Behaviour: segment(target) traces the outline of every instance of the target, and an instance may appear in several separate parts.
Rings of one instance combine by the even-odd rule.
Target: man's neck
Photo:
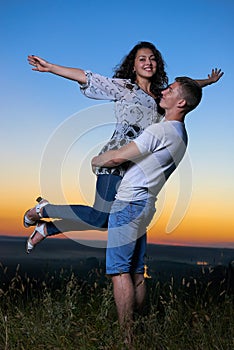
[[[166,110],[165,114],[164,118],[165,116],[165,119],[171,121],[169,120],[174,120],[179,121],[183,123],[185,118],[185,114],[183,113],[178,113],[177,111],[177,113],[173,111],[169,112],[171,111]]]

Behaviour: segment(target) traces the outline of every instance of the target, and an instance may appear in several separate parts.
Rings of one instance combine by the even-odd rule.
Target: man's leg
[[[134,308],[136,308],[140,313],[143,308],[146,294],[146,290],[144,276],[143,274],[135,274],[132,276],[128,273],[123,273],[123,274],[112,276],[113,290],[118,316],[120,324],[124,324],[124,323],[132,320]]]
[[[144,260],[146,244],[146,227],[155,212],[152,208],[152,204],[147,206],[148,210],[144,211],[146,201],[139,201],[136,203],[129,203],[118,200],[115,200],[110,214],[108,226],[108,238],[106,256],[106,273],[112,276],[113,288],[114,296],[120,325],[123,326],[123,333],[129,345],[131,342],[131,338],[133,315],[134,308],[136,303],[138,308],[142,307],[145,298],[144,271]]]
[[[133,278],[134,290],[135,308],[137,312],[141,313],[144,307],[146,294],[146,289],[144,275],[142,274],[135,274],[131,277]]]
[[[130,322],[131,322],[133,316],[133,312],[135,301],[135,294],[133,282],[130,274],[128,273],[125,273],[113,276],[112,275],[113,291],[118,315],[119,323],[122,325],[124,325]]]
[[[135,294],[133,282],[131,275],[128,273],[125,273],[113,276],[112,275],[113,290],[114,296],[120,327],[124,338],[124,342],[130,346],[133,337],[132,330],[133,314],[135,302]]]

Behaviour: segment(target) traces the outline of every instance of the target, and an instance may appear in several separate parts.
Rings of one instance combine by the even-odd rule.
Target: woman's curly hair
[[[128,55],[125,56],[120,64],[114,68],[114,74],[113,78],[131,79],[131,83],[135,83],[136,75],[134,71],[134,63],[136,55],[139,49],[146,48],[151,49],[155,57],[157,64],[157,69],[155,75],[151,79],[151,84],[150,89],[153,94],[159,98],[161,90],[165,88],[168,84],[168,79],[167,75],[165,71],[165,63],[160,52],[156,48],[152,43],[143,41],[135,45]]]

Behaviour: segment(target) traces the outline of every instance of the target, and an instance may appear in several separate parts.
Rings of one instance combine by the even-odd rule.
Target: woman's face
[[[135,58],[134,65],[134,70],[136,74],[136,77],[139,77],[149,79],[156,73],[157,65],[156,59],[151,49],[147,48],[143,48],[138,50]]]

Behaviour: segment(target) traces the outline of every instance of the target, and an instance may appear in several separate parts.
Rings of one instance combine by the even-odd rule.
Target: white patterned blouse
[[[158,123],[162,120],[163,116],[158,113],[157,104],[154,98],[138,87],[138,84],[133,84],[127,79],[121,79],[105,77],[98,74],[86,71],[87,83],[80,86],[80,88],[84,95],[90,98],[101,100],[109,100],[115,102],[114,112],[116,120],[116,124],[114,132],[112,136],[105,146],[101,149],[100,153],[106,152],[108,150],[113,149],[117,149],[126,144],[127,144],[140,135],[145,128],[154,123]],[[96,168],[96,174],[108,174],[110,173],[123,176],[127,168],[125,164],[114,168]]]

